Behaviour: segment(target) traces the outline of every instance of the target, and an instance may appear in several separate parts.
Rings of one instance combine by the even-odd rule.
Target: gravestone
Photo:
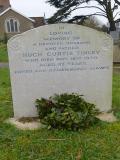
[[[104,33],[83,26],[72,24],[55,24],[51,25],[47,25],[34,29],[28,31],[14,37],[9,40],[8,44],[9,62],[11,79],[14,115],[16,118],[23,117],[33,117],[37,116],[35,105],[35,100],[42,97],[49,98],[47,97],[51,96],[56,93],[58,94],[63,93],[78,93],[84,95],[84,97],[88,102],[96,104],[96,107],[105,112],[111,109],[112,93],[112,72],[113,50],[113,45],[112,38],[108,35]]]

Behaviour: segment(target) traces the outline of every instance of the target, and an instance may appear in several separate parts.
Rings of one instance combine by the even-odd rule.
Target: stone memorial
[[[78,93],[85,96],[84,97],[88,102],[96,104],[96,107],[105,112],[111,110],[112,96],[112,73],[113,51],[113,43],[112,38],[108,35],[90,28],[74,24],[65,24],[60,24],[47,25],[34,29],[30,30],[26,32],[11,38],[8,43],[9,63],[11,80],[14,114],[15,118],[24,117],[33,117],[37,116],[37,112],[35,106],[35,99],[43,97],[47,98],[57,93],[57,94],[64,93]]]

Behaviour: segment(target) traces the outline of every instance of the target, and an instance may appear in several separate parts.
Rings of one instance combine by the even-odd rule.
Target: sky
[[[11,6],[18,11],[29,17],[40,16],[44,16],[45,13],[45,17],[48,18],[53,15],[56,11],[56,7],[55,9],[52,5],[51,7],[50,4],[46,3],[46,0],[10,0]],[[81,11],[75,11],[73,14],[73,16],[77,14],[80,15],[78,14],[82,14],[87,13],[87,14],[91,13],[91,10],[90,9],[86,9],[85,11],[85,9]],[[99,15],[98,19],[99,19],[101,23],[107,23],[107,21],[104,17],[100,17]],[[92,3],[94,3],[93,1]],[[94,10],[95,12],[95,9]]]
[[[44,12],[47,18],[51,16],[55,13],[56,9],[52,6],[48,5],[50,4],[45,3],[46,0],[10,0],[11,6],[18,11],[24,14],[29,17],[36,16],[44,16]]]

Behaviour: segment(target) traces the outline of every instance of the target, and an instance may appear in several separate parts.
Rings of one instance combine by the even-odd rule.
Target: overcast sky
[[[33,16],[44,16],[44,12],[46,15],[46,17],[52,16],[53,14],[56,10],[55,8],[44,2],[47,0],[10,0],[10,2],[13,8],[14,8],[20,12],[25,14],[26,15],[30,17]]]
[[[51,7],[48,3],[44,3],[47,1],[45,0],[10,0],[10,2],[13,8],[29,17],[40,16],[44,16],[44,12],[46,16],[46,18],[47,18],[51,16],[55,13],[56,9],[52,6]],[[90,13],[90,9],[86,9],[86,10],[79,12],[81,11],[77,11],[72,15],[78,14],[82,14],[86,13],[88,14]],[[108,21],[105,18],[101,17],[98,18],[103,22],[105,23]]]

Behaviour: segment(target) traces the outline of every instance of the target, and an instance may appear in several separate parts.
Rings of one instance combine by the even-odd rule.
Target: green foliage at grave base
[[[95,117],[98,112],[98,110],[96,109],[94,104],[91,104],[85,101],[81,95],[75,94],[74,93],[70,94],[64,93],[65,94],[57,95],[57,94],[52,97],[51,97],[48,99],[43,98],[39,99],[36,100],[36,106],[38,111],[39,117],[40,118],[42,123],[48,126],[48,129],[52,128],[59,129],[64,129],[76,131],[78,130],[87,128],[92,125],[99,121],[96,117]]]

